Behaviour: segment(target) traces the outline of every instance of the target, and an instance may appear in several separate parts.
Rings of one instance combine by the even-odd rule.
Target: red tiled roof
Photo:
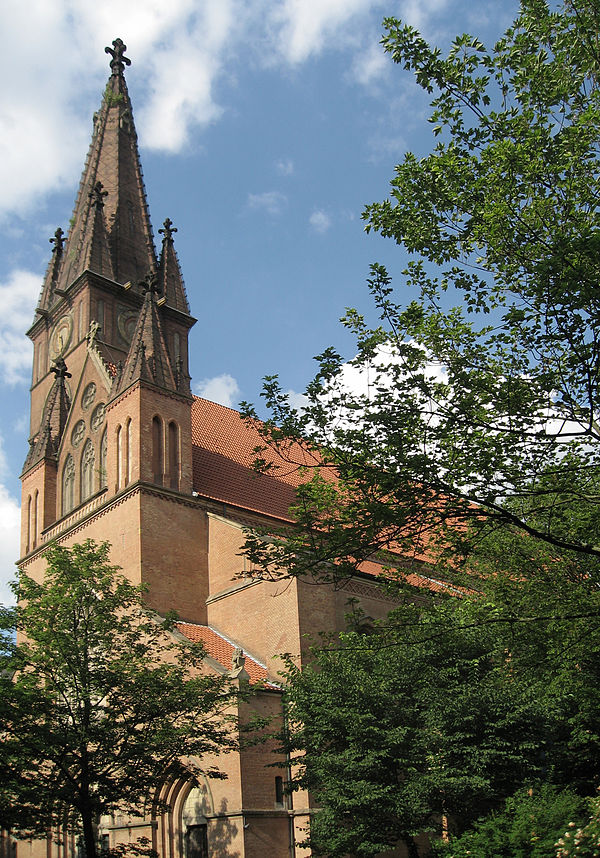
[[[207,654],[217,661],[228,671],[232,669],[232,658],[235,648],[233,643],[208,626],[190,623],[178,622],[175,627],[191,641],[203,643]],[[267,682],[267,670],[265,666],[254,659],[245,652],[245,668],[252,684],[263,683]],[[272,683],[267,683],[273,687]]]
[[[402,580],[411,586],[421,590],[425,590],[436,593],[443,593],[456,596],[462,596],[472,592],[465,587],[445,582],[438,579],[427,576],[414,573],[402,573]],[[395,567],[392,562],[386,565],[373,561],[363,561],[360,566],[360,571],[369,575],[376,577],[388,574],[385,570]],[[403,572],[400,566],[400,572]]]
[[[258,430],[247,423],[237,411],[201,398],[194,397],[192,415],[193,488],[199,495],[234,506],[286,520],[293,521],[288,509],[295,501],[294,489],[307,479],[300,471],[298,464],[288,464],[269,451],[260,454],[264,459],[278,466],[273,472],[266,474],[257,473],[252,466],[257,454],[254,449],[265,444]],[[315,465],[315,460],[309,461],[308,454],[298,446],[294,451],[294,457],[300,462]]]
[[[258,454],[255,449],[265,444],[257,428],[243,419],[238,411],[198,397],[193,397],[192,413],[193,488],[200,495],[226,504],[291,522],[290,507],[295,501],[295,489],[309,478],[299,465],[316,466],[319,460],[299,445],[292,446],[289,461],[284,461],[277,453],[269,450],[261,451],[260,456],[277,467],[270,473],[259,473],[252,468]],[[436,592],[460,594],[461,589],[426,576],[410,573],[406,579],[408,583],[418,588]],[[413,559],[426,563],[430,559],[426,535],[421,534],[421,548],[413,554]],[[367,561],[360,566],[361,571],[373,576],[382,575],[382,567],[379,563]],[[324,477],[334,479],[329,471]]]

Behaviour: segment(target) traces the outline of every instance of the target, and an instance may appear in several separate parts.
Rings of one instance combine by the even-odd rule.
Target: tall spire
[[[41,309],[49,310],[53,289],[65,291],[84,270],[88,269],[123,284],[130,282],[136,284],[151,270],[156,270],[156,257],[134,125],[132,108],[124,76],[124,68],[131,63],[125,55],[126,46],[121,39],[114,39],[112,48],[105,48],[111,56],[111,71],[100,110],[94,117],[94,130],[75,205],[71,229],[64,252],[57,254],[47,273],[40,305]],[[99,182],[102,189],[101,206],[93,191]]]

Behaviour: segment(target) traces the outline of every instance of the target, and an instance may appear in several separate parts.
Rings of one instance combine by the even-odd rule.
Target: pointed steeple
[[[145,292],[144,302],[135,329],[126,361],[116,385],[116,393],[120,393],[136,380],[144,380],[171,391],[177,391],[177,385],[165,341],[160,314],[156,299],[159,290],[156,275],[151,273],[141,285]]]
[[[61,245],[60,266],[50,266],[40,305],[42,310],[49,310],[52,290],[47,287],[54,276],[55,287],[64,292],[84,270],[88,269],[123,284],[130,282],[137,284],[149,270],[156,270],[156,257],[134,125],[132,108],[123,72],[130,61],[124,54],[126,47],[119,38],[106,50],[111,56],[111,71],[100,110],[94,117],[94,130],[75,205],[71,229],[64,253]],[[103,196],[99,201],[93,192],[100,182]]]
[[[55,379],[48,395],[43,412],[39,431],[30,442],[30,448],[24,466],[24,471],[43,458],[55,458],[57,454],[67,421],[71,405],[71,399],[66,384],[66,379],[71,377],[63,358],[59,357],[51,368],[51,372],[55,374]]]
[[[159,282],[167,305],[189,315],[190,311],[184,284],[178,259],[174,246],[173,234],[178,231],[169,217],[164,222],[163,227],[157,231],[163,235],[162,246],[159,263]]]

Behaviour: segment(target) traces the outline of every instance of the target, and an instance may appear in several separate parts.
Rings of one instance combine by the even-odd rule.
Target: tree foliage
[[[373,264],[368,286],[381,322],[372,327],[357,310],[348,309],[342,322],[356,338],[356,355],[349,363],[365,383],[348,385],[344,358],[331,347],[322,353],[302,411],[292,408],[276,375],[267,377],[262,394],[269,412],[257,458],[258,470],[302,468],[305,478],[297,493],[295,529],[248,534],[246,548],[258,576],[305,575],[332,582],[358,573],[366,560],[377,559],[407,585],[406,571],[443,566],[439,577],[467,573],[463,598],[430,606],[403,605],[370,638],[353,631],[314,651],[315,668],[301,673],[289,665],[290,749],[298,754],[299,783],[313,791],[321,808],[311,827],[312,844],[328,855],[373,855],[401,839],[414,852],[412,838],[446,813],[467,824],[525,786],[542,783],[590,794],[600,777],[600,726],[597,715],[600,567],[600,163],[600,5],[597,0],[523,0],[514,23],[490,51],[472,35],[458,36],[445,58],[412,28],[386,18],[383,47],[432,97],[433,150],[422,159],[409,152],[395,170],[389,198],[364,209],[365,226],[401,244],[410,256],[399,297],[385,268]]]
[[[412,28],[387,18],[383,47],[433,97],[431,119],[437,143],[424,159],[408,153],[396,168],[389,199],[364,209],[365,226],[395,240],[410,253],[400,301],[384,268],[374,264],[368,284],[382,323],[372,328],[356,310],[348,310],[343,322],[356,336],[357,355],[349,364],[363,375],[363,390],[347,385],[343,357],[330,348],[319,357],[319,371],[307,389],[307,408],[300,413],[291,407],[276,376],[268,378],[262,392],[271,413],[264,430],[265,442],[291,463],[308,468],[296,510],[300,526],[295,535],[268,543],[250,539],[247,548],[266,573],[310,571],[322,577],[349,574],[375,551],[385,548],[432,561],[438,547],[471,548],[489,527],[513,526],[555,547],[589,556],[592,571],[600,554],[600,428],[598,420],[600,372],[600,172],[597,152],[600,140],[600,7],[597,0],[567,0],[559,10],[545,0],[523,0],[517,19],[491,51],[469,34],[456,38],[446,59]],[[298,448],[320,451],[313,469]]]
[[[600,635],[597,619],[600,596],[565,580],[560,570],[546,572],[535,580],[493,579],[484,592],[459,599],[435,598],[420,606],[408,599],[367,635],[357,629],[326,640],[312,651],[314,662],[301,671],[289,662],[287,671],[288,747],[298,765],[296,784],[312,791],[319,809],[312,822],[310,840],[318,855],[371,857],[402,842],[416,856],[415,839],[424,830],[440,834],[443,816],[450,819],[452,830],[459,832],[490,812],[500,813],[480,823],[473,840],[492,830],[502,840],[510,814],[502,815],[501,804],[521,788],[552,793],[569,786],[572,803],[553,807],[544,800],[546,818],[537,807],[538,828],[546,825],[550,816],[557,835],[572,818],[577,796],[592,795],[600,775],[599,659]],[[525,837],[521,824],[527,813],[522,796],[512,803],[520,808],[521,822],[514,821],[503,852],[472,850],[471,855],[518,855],[509,849]],[[538,848],[522,855],[542,855]],[[582,600],[589,616],[582,616]]]
[[[233,699],[225,679],[203,674],[203,648],[174,636],[171,623],[145,608],[143,588],[132,584],[108,560],[110,546],[89,541],[69,548],[54,545],[46,553],[47,566],[43,582],[21,573],[18,585],[19,602],[12,618],[18,633],[18,644],[3,651],[0,675],[0,758],[3,766],[0,787],[0,825],[22,833],[43,834],[52,826],[67,826],[83,832],[87,858],[95,856],[94,826],[101,815],[122,812],[138,816],[150,809],[161,811],[156,795],[166,776],[193,776],[201,771],[210,776],[221,776],[213,766],[204,764],[203,756],[233,747],[233,734],[225,714]]]
[[[434,853],[440,858],[467,858],[472,855],[481,858],[549,858],[553,857],[555,843],[569,824],[576,830],[578,822],[586,820],[588,802],[569,789],[560,789],[543,783],[539,788],[525,788],[508,798],[501,809],[478,821],[472,829],[446,843],[438,842]]]
[[[556,858],[590,858],[599,858],[600,854],[600,797],[597,797],[590,802],[592,812],[586,823],[578,826],[576,820],[570,819],[567,829],[562,836],[558,838],[556,845]]]

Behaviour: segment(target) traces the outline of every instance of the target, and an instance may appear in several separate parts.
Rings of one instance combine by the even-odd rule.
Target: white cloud
[[[247,202],[248,208],[254,210],[263,210],[273,216],[281,214],[287,203],[287,197],[279,191],[270,191],[257,194],[249,194]]]
[[[275,167],[276,171],[281,175],[285,176],[289,176],[293,174],[295,169],[293,160],[289,158],[280,159],[276,162]]]
[[[316,232],[323,234],[331,227],[331,218],[322,210],[315,210],[311,215],[309,219],[309,223]]]
[[[175,152],[180,151],[188,141],[190,129],[195,125],[206,125],[217,120],[224,110],[214,100],[214,84],[220,75],[231,39],[235,20],[232,0],[209,0],[201,6],[196,5],[196,14],[175,22],[167,39],[163,31],[159,46],[152,51],[151,59],[152,79],[150,101],[140,114],[140,127],[142,142],[146,141],[150,147]]]
[[[238,383],[231,375],[225,373],[215,377],[203,379],[194,385],[194,391],[197,395],[209,400],[231,408],[236,406],[240,391]]]
[[[355,55],[352,66],[352,76],[356,81],[365,86],[371,85],[377,80],[383,77],[390,67],[390,60],[389,56],[385,54],[381,45],[377,42],[373,42],[363,51]]]
[[[8,281],[0,284],[0,305],[2,309],[2,315],[0,319],[0,362],[3,368],[2,379],[6,384],[13,385],[23,381],[30,375],[32,358],[32,345],[23,332],[27,330],[33,322],[34,310],[41,286],[39,277],[31,272],[16,269],[10,275]]]
[[[431,19],[444,10],[448,4],[448,0],[403,0],[399,17],[408,24],[416,28],[425,34],[430,24]]]
[[[0,76],[11,83],[3,88],[0,103],[0,213],[27,214],[34,202],[39,207],[40,195],[72,184],[77,180],[90,135],[92,115],[109,68],[104,49],[119,34],[126,42],[135,67],[126,75],[135,86],[136,116],[143,145],[176,153],[189,144],[192,129],[217,121],[227,107],[226,96],[215,92],[230,79],[234,82],[240,63],[279,67],[295,66],[324,51],[349,49],[348,65],[358,52],[354,67],[357,80],[372,81],[380,72],[383,60],[374,46],[366,48],[366,33],[370,40],[389,4],[383,0],[212,0],[101,0],[26,0],[6,0],[0,6],[0,28],[4,36],[0,62]],[[398,12],[410,22],[423,26],[447,5],[447,0],[402,0]],[[285,176],[292,162],[282,159],[280,168]]]
[[[275,42],[280,54],[291,64],[298,64],[323,50],[326,44],[330,47],[340,47],[355,42],[357,37],[349,25],[358,17],[366,15],[369,11],[383,5],[377,0],[286,0],[274,6],[270,18],[270,23],[275,35]]]
[[[294,408],[300,412],[304,410],[308,403],[308,397],[303,393],[299,393],[293,390],[294,389],[289,389],[286,393],[287,398],[290,405]]]

